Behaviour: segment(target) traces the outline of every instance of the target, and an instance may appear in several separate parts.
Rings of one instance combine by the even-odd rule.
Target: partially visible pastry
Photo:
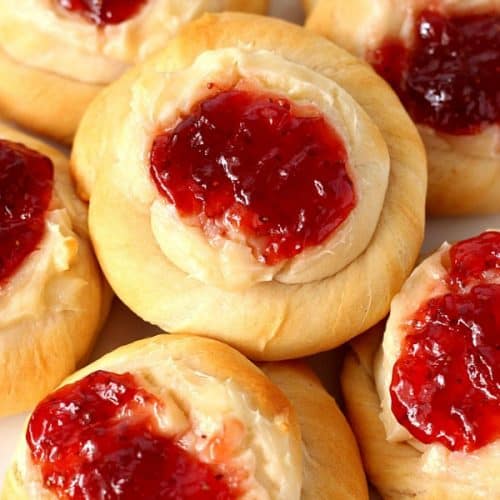
[[[72,167],[82,197],[90,200],[90,226],[98,257],[113,288],[123,301],[142,318],[170,332],[206,335],[224,340],[256,360],[288,359],[329,349],[362,332],[386,314],[390,301],[413,266],[422,240],[426,181],[425,157],[418,135],[395,96],[367,66],[333,44],[295,25],[273,19],[241,14],[208,15],[186,27],[166,48],[107,88],[91,105],[83,119],[73,146]]]
[[[498,498],[500,494],[500,362],[499,338],[500,326],[500,231],[491,230],[473,238],[450,245],[446,243],[434,254],[420,264],[393,301],[380,349],[380,334],[375,332],[354,341],[352,352],[347,358],[342,376],[342,385],[349,416],[359,443],[369,478],[384,498],[440,498],[447,499]]]
[[[320,387],[319,383],[303,366],[291,365],[266,368],[275,384],[238,352],[220,342],[199,337],[180,335],[162,335],[119,348],[67,379],[64,384],[37,406],[27,422],[26,436],[21,442],[5,483],[2,498],[30,499],[74,498],[211,500],[216,499],[300,500],[331,498],[334,491],[341,498],[367,498],[365,480],[352,436],[334,403]],[[326,459],[333,463],[348,459],[352,467],[345,476],[331,477],[329,473],[343,469],[325,465]],[[320,422],[338,424],[318,443],[308,439],[325,431]],[[309,419],[307,414],[325,412],[319,419]],[[316,404],[310,398],[311,393],[320,396]],[[285,394],[278,389],[283,384]]]
[[[362,463],[357,445],[351,429],[335,401],[327,392],[311,369],[301,362],[281,362],[279,363],[268,363],[261,366],[266,375],[280,388],[292,404],[296,412],[302,435],[303,465],[303,482],[301,500],[310,500],[353,499],[360,500],[368,498],[368,490]]]
[[[331,39],[351,52],[367,60],[394,88],[411,116],[417,124],[427,149],[429,164],[428,210],[433,214],[458,214],[500,212],[500,105],[498,96],[500,53],[500,0],[355,0],[349,3],[342,0],[319,0],[307,21],[308,28]]]
[[[310,13],[313,9],[317,1],[318,0],[303,0],[303,4],[306,15]]]
[[[71,142],[81,116],[89,103],[102,88],[120,76],[126,69],[162,47],[184,24],[206,12],[216,12],[228,10],[239,10],[265,14],[268,0],[153,0],[101,1],[79,0],[0,0],[0,89],[0,112],[30,129],[64,142]]]
[[[34,139],[0,124],[0,382],[0,416],[28,410],[82,362],[88,354],[109,308],[110,294],[96,262],[88,236],[86,207],[76,196],[70,179],[67,158],[57,151]]]

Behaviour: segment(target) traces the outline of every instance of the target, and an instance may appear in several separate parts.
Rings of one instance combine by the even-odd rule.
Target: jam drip
[[[235,233],[243,235],[257,259],[270,265],[295,256],[306,248],[322,243],[347,217],[355,205],[355,194],[353,184],[347,172],[347,152],[340,137],[326,122],[324,118],[306,108],[293,105],[287,100],[277,96],[256,94],[239,90],[222,91],[199,104],[173,130],[159,134],[154,141],[152,148],[150,173],[159,191],[174,205],[181,216],[194,220],[211,236],[215,231],[226,238]]]
[[[439,131],[457,135],[476,134],[487,126],[500,123],[500,15],[496,13],[454,16],[450,17],[432,10],[425,10],[416,18],[413,44],[409,49],[401,39],[386,39],[379,48],[367,56],[378,73],[388,81],[398,94],[409,113],[416,122],[427,125]]]
[[[155,424],[154,411],[162,405],[154,396],[139,388],[131,374],[118,374],[102,371],[97,371],[74,383],[63,387],[45,399],[34,411],[27,428],[27,439],[33,461],[40,466],[44,485],[61,499],[73,499],[104,498],[108,500],[172,499],[183,500],[228,500],[238,498],[222,474],[216,471],[213,466],[201,462],[178,445],[175,440],[162,435]]]
[[[52,197],[53,173],[53,166],[50,159],[20,144],[0,139],[0,285],[13,275],[29,254],[35,251],[43,236],[45,225],[44,218]]]
[[[404,340],[400,357],[394,366],[391,386],[392,410],[398,421],[423,443],[441,443],[453,451],[473,451],[500,438],[500,285],[484,283],[487,277],[500,277],[500,232],[486,232],[479,236],[456,244],[450,249],[449,293],[432,298],[415,313],[408,327],[408,334]]]
[[[57,0],[60,6],[66,10],[78,13],[90,22],[99,26],[119,24],[135,16],[146,2],[146,0]]]

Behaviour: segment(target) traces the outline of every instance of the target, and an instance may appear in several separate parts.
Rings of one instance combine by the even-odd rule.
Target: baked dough
[[[169,436],[180,436],[186,448],[202,461],[211,463],[210,455],[203,458],[203,445],[224,436],[224,425],[230,421],[237,421],[244,435],[224,461],[230,468],[234,465],[248,473],[249,498],[276,498],[299,499],[301,487],[301,464],[300,430],[292,407],[282,393],[253,365],[236,351],[218,341],[190,336],[162,335],[121,347],[69,377],[65,382],[70,383],[98,370],[104,370],[116,373],[131,373],[139,386],[147,391],[164,403],[164,408],[157,410],[159,429]],[[7,475],[3,498],[43,498],[48,500],[56,497],[43,491],[40,474],[33,462],[25,438],[17,451],[14,462]]]
[[[344,416],[339,409],[335,401],[322,386],[320,381],[308,366],[302,362],[280,362],[265,364],[261,367],[266,374],[283,392],[295,408],[302,435],[303,465],[303,483],[301,500],[368,499],[367,484],[356,441]]]
[[[91,247],[88,235],[86,206],[76,197],[70,179],[66,157],[56,150],[28,136],[0,124],[0,138],[21,143],[49,157],[54,164],[54,184],[52,200],[45,217],[45,234],[37,249],[28,256],[14,274],[0,288],[0,416],[27,410],[71,372],[85,359],[108,312],[111,294],[100,272]]]
[[[405,326],[413,313],[422,304],[434,297],[442,296],[450,292],[446,283],[448,272],[444,264],[449,261],[450,244],[444,243],[441,248],[417,267],[391,304],[391,313],[386,325],[383,342],[381,347],[382,325],[352,343],[352,350],[347,356],[342,376],[342,386],[351,424],[358,439],[369,478],[385,498],[442,498],[447,499],[496,498],[500,495],[500,483],[497,472],[500,464],[500,442],[496,440],[472,452],[451,451],[438,443],[424,444],[411,435],[409,431],[397,421],[391,410],[390,389],[394,364],[399,359],[402,342],[407,333]],[[499,277],[488,279],[489,283],[499,283]]]
[[[500,126],[492,125],[476,135],[451,135],[437,131],[426,125],[417,125],[428,153],[429,180],[427,206],[429,213],[437,215],[460,215],[474,213],[494,213],[500,211]],[[399,37],[403,39],[410,37],[414,15],[427,6],[436,4],[435,0],[356,0],[347,2],[343,0],[318,0],[306,23],[307,28],[330,39],[359,57],[365,57],[368,51],[376,49],[385,37]],[[488,12],[493,9],[500,10],[500,0],[441,0],[437,2],[448,12],[464,13],[473,11],[475,13]]]
[[[425,158],[419,136],[394,96],[373,72],[341,49],[299,27],[281,21],[242,14],[207,15],[185,28],[165,49],[106,89],[86,112],[76,138],[72,158],[73,172],[83,198],[90,198],[90,226],[98,257],[111,284],[123,301],[142,318],[172,333],[192,332],[222,339],[254,359],[272,360],[302,356],[337,346],[377,322],[388,310],[389,303],[413,265],[422,241],[426,177]],[[313,102],[342,135],[354,165],[351,174],[365,198],[358,203],[366,216],[349,217],[326,243],[303,253],[267,275],[257,271],[242,247],[226,239],[220,247],[187,226],[169,210],[149,176],[147,161],[154,133],[168,126],[213,88],[212,81],[233,85],[247,85],[277,92],[296,102]],[[226,244],[237,250],[225,254]]]
[[[318,380],[301,364],[268,365],[263,368],[271,380],[235,350],[217,341],[186,335],[162,335],[150,339],[142,340],[116,350],[68,378],[66,384],[75,381],[97,370],[105,370],[117,373],[130,372],[141,386],[165,403],[163,411],[169,415],[159,415],[160,428],[168,435],[204,435],[207,441],[219,433],[228,419],[236,419],[242,424],[245,436],[228,461],[237,461],[249,474],[247,494],[241,497],[276,500],[311,499],[330,499],[333,492],[339,495],[334,498],[367,498],[366,483],[355,444],[351,432],[330,396],[322,389]],[[30,499],[36,498],[50,499],[54,496],[43,489],[37,467],[33,463],[24,438],[7,475],[2,498]],[[190,451],[201,458],[202,452],[194,443]],[[331,432],[325,436],[323,424],[332,425]],[[282,387],[285,395],[277,388]]]
[[[306,15],[307,15],[312,11],[314,7],[317,2],[317,0],[303,0],[303,4]]]
[[[14,3],[8,0],[0,0],[0,72],[2,76],[0,83],[0,112],[30,129],[67,143],[71,142],[81,116],[89,103],[101,89],[122,74],[124,70],[163,46],[178,30],[182,25],[208,11],[239,10],[264,14],[267,10],[268,0],[191,0],[187,3],[183,0],[148,0],[138,14],[120,24],[98,27],[77,15],[66,11],[58,5],[57,0],[24,0]],[[28,32],[31,36],[19,36]]]
[[[359,444],[366,472],[369,480],[385,499],[402,499],[406,498],[455,500],[498,497],[500,491],[498,481],[498,445],[495,451],[493,461],[484,465],[482,460],[478,463],[481,454],[477,451],[475,457],[471,457],[474,467],[464,467],[462,454],[446,452],[436,449],[425,454],[407,442],[387,442],[384,426],[380,417],[380,401],[375,385],[373,363],[381,341],[381,330],[364,335],[352,342],[352,350],[346,357],[342,377],[342,386],[349,420]]]

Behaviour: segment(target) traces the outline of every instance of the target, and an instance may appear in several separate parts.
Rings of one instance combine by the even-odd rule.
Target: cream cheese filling
[[[175,73],[165,73],[162,69],[142,75],[132,89],[131,111],[123,127],[123,134],[131,138],[117,155],[118,167],[128,172],[124,189],[135,199],[135,204],[148,207],[151,228],[157,243],[166,257],[188,275],[207,284],[231,290],[246,289],[259,282],[275,280],[287,284],[305,283],[331,276],[354,260],[367,246],[376,227],[383,205],[388,182],[390,163],[387,147],[378,129],[350,95],[333,82],[304,67],[290,62],[268,51],[230,48],[206,52],[199,56],[190,67]],[[343,139],[348,155],[348,172],[353,182],[357,200],[355,207],[346,219],[323,244],[307,249],[293,258],[271,267],[258,261],[240,235],[234,233],[228,238],[205,234],[201,228],[181,219],[165,198],[159,194],[149,174],[149,155],[153,140],[160,131],[174,128],[181,116],[187,116],[195,104],[215,94],[220,90],[241,87],[281,95],[299,105],[315,106]]]
[[[221,381],[190,366],[189,359],[170,358],[145,362],[144,357],[137,356],[132,359],[116,359],[104,368],[115,373],[129,372],[134,374],[139,385],[162,401],[162,407],[157,407],[155,415],[160,431],[167,436],[181,436],[181,445],[204,463],[219,463],[229,473],[243,473],[241,500],[299,500],[302,486],[302,464],[296,461],[291,450],[290,436],[286,425],[278,419],[273,421],[266,418],[251,404],[247,397],[231,379]],[[53,499],[57,497],[41,486],[41,475],[39,469],[32,463],[28,447],[19,466],[30,498]]]
[[[72,274],[71,267],[77,257],[79,249],[78,237],[73,231],[70,217],[65,208],[57,208],[47,212],[45,219],[45,233],[39,247],[30,254],[11,278],[0,289],[0,332],[13,329],[19,324],[29,319],[36,320],[49,313],[55,313],[63,311],[77,311],[80,307],[82,289],[87,285],[86,281]]]
[[[82,18],[79,14],[70,12],[59,6],[57,0],[0,0],[0,48],[14,60],[31,67],[46,71],[81,82],[92,84],[107,84],[119,77],[128,67],[163,47],[179,30],[182,26],[206,12],[222,11],[231,7],[231,2],[227,0],[148,0],[135,16],[121,23],[100,28]]]
[[[500,441],[498,440],[470,453],[451,451],[440,443],[426,444],[422,443],[412,436],[409,431],[396,420],[391,408],[390,388],[393,368],[400,356],[402,343],[406,335],[406,326],[414,313],[420,306],[432,298],[446,294],[450,291],[446,282],[448,274],[446,263],[449,258],[450,244],[444,243],[437,252],[426,259],[416,268],[403,287],[400,293],[394,297],[391,306],[391,311],[386,327],[383,343],[376,359],[374,370],[377,389],[381,403],[381,412],[380,416],[385,428],[387,441],[407,443],[421,452],[420,462],[423,471],[437,479],[475,486],[478,496],[487,498],[493,492],[500,493],[500,484],[497,477],[500,464]],[[500,284],[500,276],[495,276],[487,282]]]

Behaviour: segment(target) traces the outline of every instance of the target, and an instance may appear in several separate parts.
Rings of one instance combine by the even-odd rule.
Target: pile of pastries
[[[268,0],[0,0],[0,117],[11,122],[0,128],[0,416],[31,411],[0,495],[3,499],[314,500],[369,498],[368,482],[384,498],[500,498],[500,229],[492,228],[460,242],[448,242],[418,263],[427,215],[500,214],[500,0],[305,0],[306,27],[267,17]],[[86,366],[92,347],[106,319],[114,294],[159,334],[122,347]],[[303,358],[348,343],[341,378],[345,416]],[[71,157],[31,135],[31,131],[71,147]]]

